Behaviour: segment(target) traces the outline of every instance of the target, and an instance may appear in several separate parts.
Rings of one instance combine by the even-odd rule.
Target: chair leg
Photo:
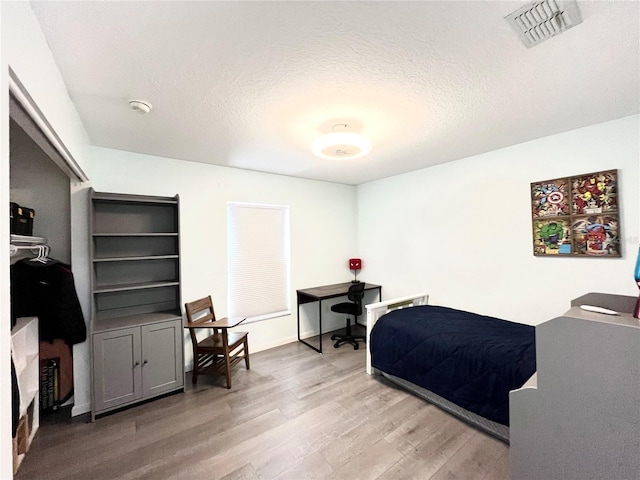
[[[249,350],[248,343],[248,339],[245,339],[244,344],[244,356],[246,369],[248,370],[250,369]]]
[[[192,373],[192,382],[194,385],[197,384],[198,372],[198,355],[194,352],[193,368]]]
[[[225,357],[225,374],[227,386],[227,390],[231,388],[231,364],[229,356],[229,352],[226,352]]]
[[[358,350],[359,346],[358,339],[364,341],[364,336],[353,336],[349,317],[347,317],[345,335],[341,335],[335,334],[331,336],[331,339],[336,341],[334,344],[334,348],[339,348],[343,344],[347,343],[351,344],[354,348],[354,350]]]

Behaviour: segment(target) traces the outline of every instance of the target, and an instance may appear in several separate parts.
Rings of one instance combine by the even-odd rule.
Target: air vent
[[[582,22],[582,18],[575,0],[544,0],[530,3],[509,14],[505,19],[516,32],[525,46],[530,48]]]

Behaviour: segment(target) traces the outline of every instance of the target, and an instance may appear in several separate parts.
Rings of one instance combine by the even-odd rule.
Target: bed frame
[[[465,409],[430,391],[393,375],[388,374],[372,367],[370,351],[367,347],[366,372],[370,375],[382,375],[393,383],[430,402],[470,424],[492,435],[509,444],[509,427],[487,419]],[[366,335],[367,346],[370,345],[370,336],[372,328],[380,317],[389,312],[400,309],[414,306],[427,305],[429,296],[426,292],[417,294],[401,297],[382,302],[366,305],[367,315],[367,331]]]
[[[426,293],[419,293],[417,294],[401,297],[386,301],[366,305],[367,316],[366,321],[366,345],[370,345],[370,336],[372,328],[381,316],[392,311],[412,306],[427,305],[429,295]],[[382,373],[376,369],[373,369],[371,365],[371,354],[369,348],[367,348],[366,365],[366,372],[370,375],[378,375]]]

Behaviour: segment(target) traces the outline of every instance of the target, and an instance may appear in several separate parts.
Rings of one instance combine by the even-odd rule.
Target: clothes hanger
[[[38,245],[31,248],[37,249],[37,254],[35,258],[30,259],[31,262],[37,262],[45,264],[48,263],[49,259],[47,257],[48,252],[49,248],[50,247],[42,245]]]
[[[44,253],[43,246],[39,245],[37,247],[38,253],[37,251],[37,256],[32,260],[38,262],[43,263],[42,259],[43,251]]]

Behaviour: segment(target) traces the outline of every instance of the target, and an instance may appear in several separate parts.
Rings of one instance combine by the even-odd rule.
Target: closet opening
[[[74,398],[73,345],[86,341],[86,325],[74,286],[71,263],[71,183],[88,179],[14,73],[9,71],[9,166],[11,234],[10,242],[12,371],[16,373],[17,385],[13,388],[14,448],[14,474],[27,452],[40,424],[71,421],[71,410]]]

